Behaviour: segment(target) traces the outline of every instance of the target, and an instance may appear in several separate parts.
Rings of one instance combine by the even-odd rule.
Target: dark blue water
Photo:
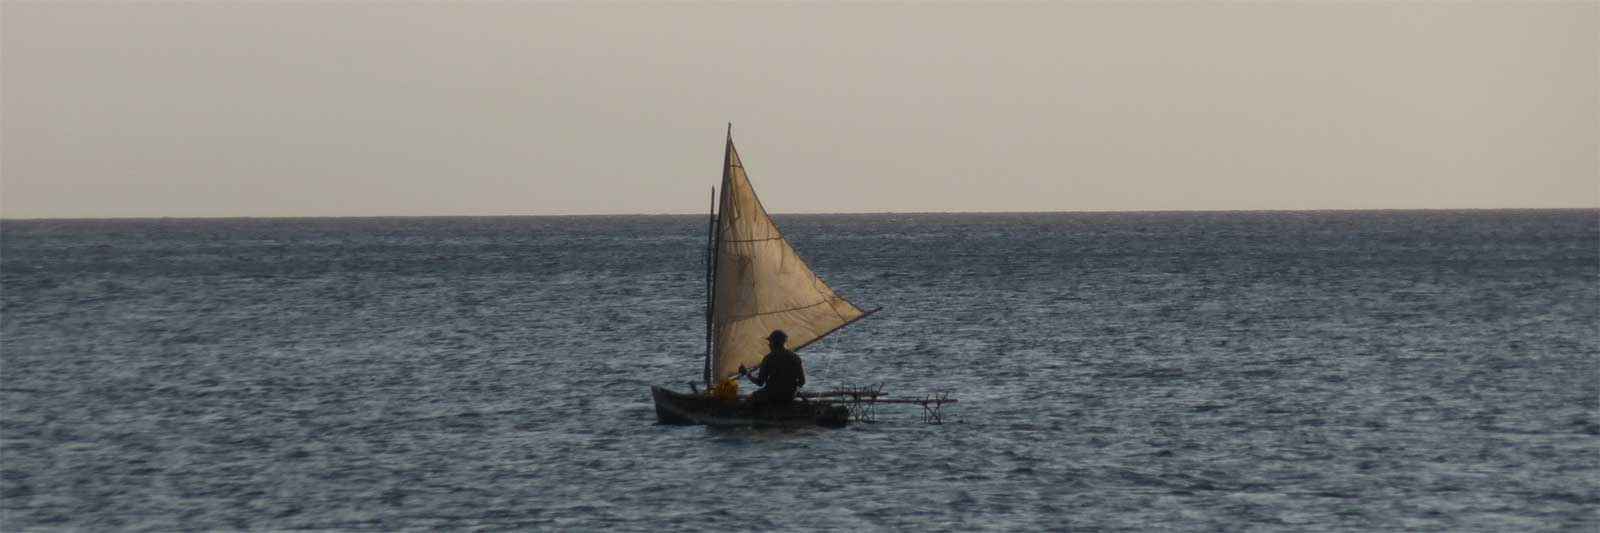
[[[3,221],[0,230],[0,527],[6,530],[555,529],[559,530],[930,529],[1595,531],[1600,519],[1600,211],[786,216],[778,221],[819,274],[858,304],[884,311],[802,352],[814,388],[875,383],[904,396],[946,391],[961,399],[942,425],[924,424],[917,407],[880,409],[877,422],[840,430],[726,431],[655,425],[647,387],[695,380],[701,367],[703,217],[441,218],[250,220]]]

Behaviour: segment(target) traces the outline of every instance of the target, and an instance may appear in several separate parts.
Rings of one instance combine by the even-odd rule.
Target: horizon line
[[[876,211],[842,212],[801,211],[768,213],[773,216],[807,215],[977,215],[1040,214],[1124,214],[1199,213],[1323,213],[1485,211],[1600,211],[1600,206],[1577,206],[1573,207],[1433,207],[1411,208],[1324,208],[1302,209],[1130,209],[1037,211],[1024,210],[1018,211]],[[210,215],[188,216],[152,215],[122,216],[76,216],[12,217],[0,215],[0,221],[76,221],[99,220],[210,220],[337,219],[422,218],[539,218],[644,216],[649,217],[690,216],[709,215],[704,213],[659,212],[654,213],[627,213],[512,214],[424,214],[344,215]]]

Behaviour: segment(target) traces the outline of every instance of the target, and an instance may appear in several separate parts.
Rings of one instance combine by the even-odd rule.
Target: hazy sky
[[[773,212],[1012,211],[1545,207],[1600,207],[1600,3],[1443,3],[911,5],[607,5],[507,3],[250,2],[34,3],[7,1],[0,14],[0,217],[121,216],[473,215],[703,212],[720,174],[725,123],[730,122],[753,181]]]

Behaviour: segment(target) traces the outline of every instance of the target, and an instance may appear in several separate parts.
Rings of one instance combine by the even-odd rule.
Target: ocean
[[[879,313],[803,350],[811,389],[872,385],[901,398],[945,393],[959,400],[933,425],[916,405],[879,407],[874,421],[841,429],[733,430],[657,425],[648,390],[655,383],[685,390],[703,366],[704,216],[69,220],[0,220],[0,530],[551,530],[570,531],[897,530],[1594,531],[1600,527],[1600,210],[1504,211],[782,215],[775,219],[808,263],[842,295]]]

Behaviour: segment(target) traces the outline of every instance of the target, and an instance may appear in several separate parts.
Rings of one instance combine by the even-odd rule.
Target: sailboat
[[[786,406],[757,406],[736,392],[739,367],[756,368],[768,351],[766,337],[776,329],[787,333],[787,347],[795,352],[882,309],[865,311],[842,297],[814,273],[786,239],[758,199],[732,138],[730,123],[726,140],[720,195],[714,188],[708,235],[706,270],[706,341],[702,377],[704,392],[690,384],[690,392],[675,392],[659,385],[651,388],[658,421],[665,424],[701,424],[715,426],[843,426],[852,418],[846,406],[804,394]]]

